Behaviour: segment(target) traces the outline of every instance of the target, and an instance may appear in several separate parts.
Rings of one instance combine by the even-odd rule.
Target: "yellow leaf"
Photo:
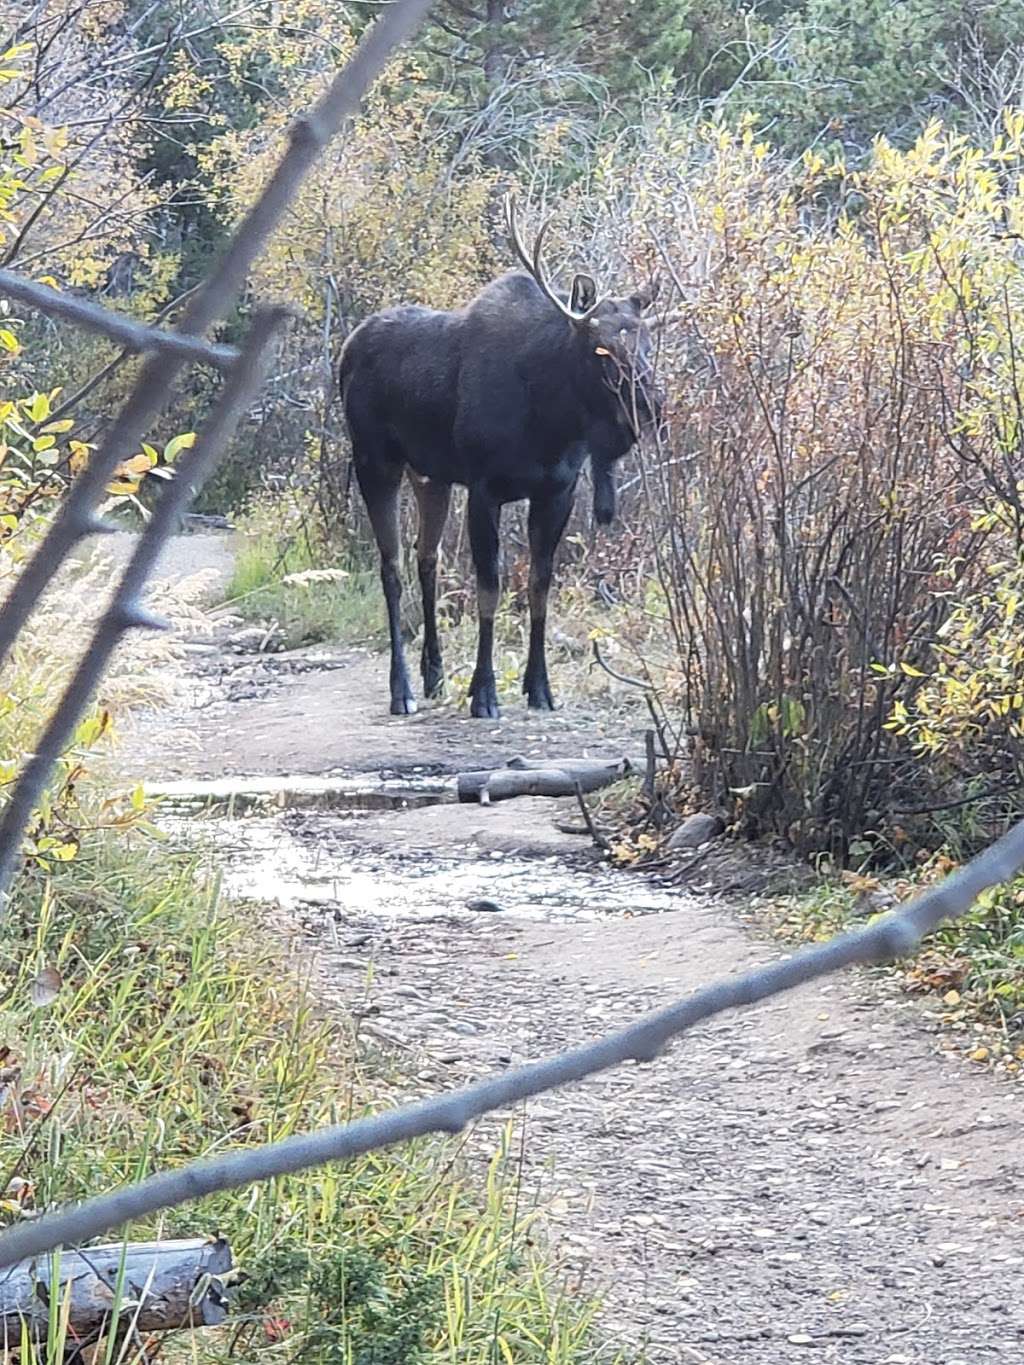
[[[983,1046],[977,1048],[970,1053],[970,1059],[977,1062],[985,1062],[989,1057],[989,1049]]]
[[[48,396],[37,392],[31,398],[23,403],[24,410],[31,420],[35,423],[43,422],[50,414],[50,402]]]
[[[944,1003],[949,1006],[955,1006],[960,1003],[961,997],[958,991],[954,990],[949,990],[943,997]]]
[[[907,663],[900,661],[900,668],[905,675],[912,677],[923,677],[927,675]]]
[[[149,472],[153,462],[149,454],[143,453],[137,455],[119,465],[119,472],[123,474],[144,474]]]

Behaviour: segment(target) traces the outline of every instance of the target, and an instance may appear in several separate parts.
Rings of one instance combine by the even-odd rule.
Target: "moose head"
[[[549,302],[567,322],[582,364],[579,371],[595,390],[595,406],[608,406],[611,421],[623,437],[606,448],[590,450],[594,490],[594,515],[600,525],[612,522],[615,512],[614,463],[638,438],[643,427],[659,424],[664,402],[655,382],[653,339],[644,315],[656,300],[660,288],[657,280],[645,289],[621,298],[600,295],[594,278],[586,273],[576,272],[566,295],[553,289],[543,259],[544,242],[552,220],[548,217],[537,232],[532,250],[526,248],[519,225],[514,198],[510,194],[505,201],[506,226],[513,250]]]

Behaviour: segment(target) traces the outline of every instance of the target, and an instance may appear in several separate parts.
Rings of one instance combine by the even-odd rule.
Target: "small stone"
[[[466,902],[466,908],[471,911],[482,913],[500,913],[503,907],[494,901],[484,898],[479,899],[473,899]]]
[[[668,850],[693,849],[721,835],[725,828],[725,822],[721,815],[708,813],[696,813],[685,819],[669,838],[667,845]]]

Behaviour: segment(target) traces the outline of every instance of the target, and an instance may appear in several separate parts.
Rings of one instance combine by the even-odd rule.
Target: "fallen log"
[[[594,770],[610,769],[622,774],[634,771],[634,764],[625,756],[615,759],[583,759],[561,758],[530,759],[517,755],[504,763],[504,768],[524,771],[529,770],[538,770],[557,769],[573,773],[587,773]]]
[[[466,803],[477,802],[481,804],[523,796],[561,797],[577,795],[577,791],[590,792],[611,784],[633,770],[628,758],[617,760],[591,760],[553,759],[542,761],[513,759],[503,768],[465,772],[457,776],[458,801]]]
[[[18,1341],[24,1320],[34,1341],[46,1339],[53,1295],[57,1295],[58,1321],[62,1316],[66,1297],[70,1295],[69,1326],[75,1340],[89,1340],[111,1328],[115,1308],[120,1326],[129,1325],[144,1333],[217,1325],[224,1321],[228,1309],[223,1279],[233,1267],[230,1245],[219,1237],[144,1243],[113,1243],[60,1252],[58,1265],[48,1256],[16,1264],[0,1275],[0,1312],[5,1340]]]

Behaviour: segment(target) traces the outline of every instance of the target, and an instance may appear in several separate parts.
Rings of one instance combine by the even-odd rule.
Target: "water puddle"
[[[339,920],[369,916],[426,919],[455,916],[461,918],[497,913],[534,920],[597,920],[611,915],[659,913],[678,907],[678,896],[622,878],[603,868],[573,868],[561,856],[529,857],[465,847],[435,854],[426,850],[372,846],[359,828],[367,815],[316,813],[299,816],[255,815],[235,820],[170,817],[161,819],[162,827],[193,845],[199,842],[211,849],[226,893],[234,898],[253,899],[290,909],[319,906]]]
[[[457,800],[455,779],[418,776],[414,774],[393,778],[287,776],[173,781],[160,784],[146,784],[146,798],[158,800],[162,813],[199,815],[228,818],[273,810],[319,810],[349,813],[361,811],[399,810]]]
[[[187,844],[210,848],[226,893],[233,898],[253,899],[290,909],[320,905],[335,918],[374,916],[419,919],[501,913],[534,920],[594,920],[611,915],[657,913],[678,907],[678,897],[599,867],[573,867],[563,855],[531,856],[484,849],[471,842],[437,849],[409,845],[406,830],[396,829],[392,847],[388,822],[371,818],[382,813],[457,801],[455,779],[415,771],[392,776],[234,778],[180,781],[146,786],[147,797],[159,798],[159,824]]]

